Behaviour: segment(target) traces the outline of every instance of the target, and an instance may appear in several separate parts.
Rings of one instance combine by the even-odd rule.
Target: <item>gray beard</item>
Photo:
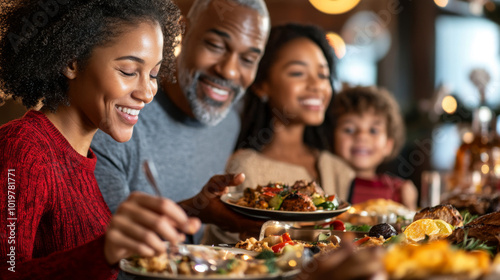
[[[225,104],[206,97],[202,99],[198,98],[197,93],[198,83],[201,72],[196,72],[192,78],[187,72],[183,73],[179,73],[180,82],[184,93],[187,98],[195,118],[202,123],[209,126],[214,126],[221,122],[228,114],[233,105],[244,95],[245,91],[242,87],[236,86],[226,81],[207,77],[216,83],[226,86],[232,89],[235,94],[233,99],[228,107],[224,109],[220,108]]]

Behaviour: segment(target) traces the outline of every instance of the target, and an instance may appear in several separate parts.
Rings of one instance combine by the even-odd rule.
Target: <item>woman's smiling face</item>
[[[332,93],[332,88],[330,82],[330,74],[327,61],[321,49],[318,45],[308,38],[300,37],[284,44],[277,54],[277,57],[270,68],[268,77],[262,84],[256,86],[257,90],[269,97],[269,103],[273,109],[285,114],[291,118],[287,121],[309,125],[319,125],[323,122],[325,115],[325,110],[331,99]]]
[[[87,62],[82,68],[74,64],[65,71],[65,75],[69,80],[69,90],[70,104],[77,109],[89,130],[99,128],[119,142],[125,142],[131,138],[134,126],[137,122],[140,111],[147,103],[151,102],[158,89],[157,78],[163,54],[163,35],[160,27],[157,23],[143,22],[137,25],[125,27],[122,33],[108,44],[95,48]]]

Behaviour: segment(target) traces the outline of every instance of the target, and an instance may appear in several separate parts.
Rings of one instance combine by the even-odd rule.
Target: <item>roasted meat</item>
[[[459,227],[463,225],[463,218],[459,212],[456,208],[449,204],[439,205],[432,207],[428,207],[424,208],[415,214],[413,221],[421,219],[440,219],[456,227]]]
[[[261,209],[272,210],[297,211],[315,211],[319,209],[316,206],[317,204],[320,209],[331,210],[338,206],[335,196],[324,196],[322,190],[314,181],[308,183],[308,182],[301,180],[296,182],[291,186],[281,183],[270,183],[266,185],[260,185],[255,189],[247,188],[243,191],[243,195],[236,202],[237,205]]]
[[[500,226],[500,212],[495,212],[493,213],[487,214],[479,217],[470,222],[468,225],[488,224],[489,225]]]
[[[468,210],[471,214],[476,215],[482,215],[493,212],[500,211],[500,194],[498,193],[485,195],[483,194],[462,194],[462,193],[450,197],[442,201],[444,203],[451,204],[459,210]]]
[[[493,245],[498,246],[498,242],[497,236],[500,235],[500,226],[487,225],[481,224],[483,225],[467,225],[463,227],[457,228],[454,230],[450,236],[448,236],[448,240],[453,243],[461,243],[464,239],[466,231],[468,238],[474,238],[486,242],[487,245]]]
[[[310,196],[314,194],[314,193],[318,193],[322,194],[322,191],[319,187],[314,181],[309,183],[303,180],[300,180],[295,182],[293,186],[291,186],[291,189],[303,194]]]
[[[300,193],[294,193],[296,194],[291,194],[286,197],[283,201],[281,205],[281,210],[290,211],[316,211],[317,209],[310,197],[307,196]]]
[[[488,245],[492,245],[499,246],[499,241],[497,237],[500,236],[500,212],[495,212],[488,214],[484,215],[472,221],[468,224],[462,227],[456,228],[453,232],[448,238],[452,243],[459,243],[463,241],[465,233],[467,233],[467,236],[473,238],[486,242]]]

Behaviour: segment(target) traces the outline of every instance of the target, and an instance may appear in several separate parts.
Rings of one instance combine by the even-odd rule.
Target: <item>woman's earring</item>
[[[260,98],[261,102],[263,103],[267,103],[268,99],[269,99],[267,95],[262,95]]]

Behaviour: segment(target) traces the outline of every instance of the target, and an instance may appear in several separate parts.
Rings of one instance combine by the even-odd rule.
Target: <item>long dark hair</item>
[[[277,56],[277,54],[285,44],[292,40],[299,38],[306,38],[316,43],[323,53],[327,61],[330,74],[330,83],[333,91],[333,83],[336,78],[335,61],[333,50],[329,44],[324,31],[319,26],[290,23],[285,25],[276,26],[271,29],[270,36],[266,46],[264,55],[260,61],[254,84],[258,84],[266,80],[269,75],[269,71]],[[272,125],[274,115],[268,103],[261,101],[257,95],[250,86],[244,98],[244,102],[242,114],[242,126],[235,150],[245,148],[250,148],[259,151],[272,140],[274,133]],[[332,132],[327,128],[332,126],[328,123],[324,123],[319,126],[306,126],[303,138],[306,145],[320,150],[331,149],[332,142],[328,136]],[[325,122],[332,122],[331,120],[325,117]]]

